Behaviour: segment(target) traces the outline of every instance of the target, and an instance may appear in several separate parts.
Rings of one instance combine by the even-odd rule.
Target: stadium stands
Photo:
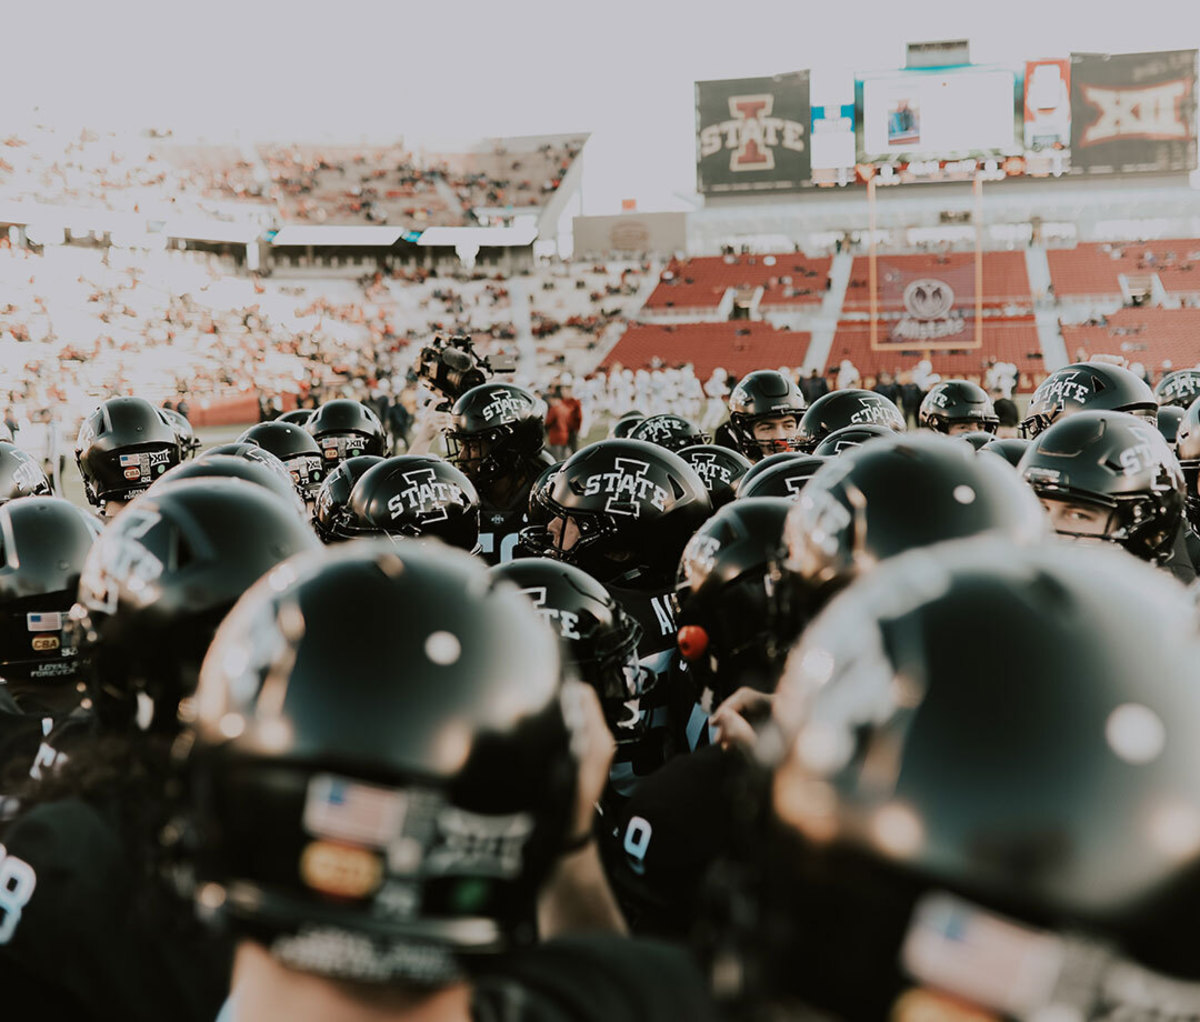
[[[678,314],[716,311],[728,289],[763,287],[762,306],[820,305],[829,286],[830,258],[810,259],[794,253],[779,254],[703,257],[671,262],[662,273],[659,283],[645,305],[645,312]]]
[[[267,218],[277,224],[296,222],[326,225],[381,224],[412,229],[439,226],[496,225],[515,210],[536,211],[555,193],[586,141],[585,134],[487,140],[461,153],[414,153],[402,145],[314,145],[296,141],[255,147],[185,142],[168,137],[58,130],[42,127],[3,139],[7,158],[0,156],[0,184],[5,198],[145,215],[209,215],[225,221]]]
[[[691,363],[697,377],[704,378],[720,366],[736,377],[762,367],[799,366],[804,363],[811,337],[807,332],[779,330],[764,322],[737,321],[729,322],[658,325],[654,324],[636,324],[631,326],[601,363],[601,369],[617,365],[633,369],[662,365],[670,366]]]
[[[877,260],[880,311],[899,311],[904,309],[904,287],[907,282],[921,278],[943,279],[953,287],[958,305],[971,305],[975,299],[974,252],[948,252],[938,254],[880,255]],[[996,251],[982,253],[983,306],[989,310],[1014,306],[1031,310],[1033,302],[1024,251]],[[869,281],[870,277],[868,256],[857,256],[854,261],[843,306],[843,312],[867,312],[870,307]]]
[[[1146,279],[1157,276],[1166,294],[1177,296],[1200,295],[1200,242],[1195,239],[1175,239],[1141,243],[1081,243],[1072,249],[1049,250],[1047,255],[1054,292],[1060,298],[1095,298],[1120,296],[1123,291],[1120,278]]]
[[[1062,324],[1061,329],[1069,356],[1074,360],[1081,354],[1110,353],[1124,355],[1131,363],[1139,362],[1153,371],[1167,361],[1176,369],[1200,364],[1200,308],[1169,309],[1140,307],[1120,309],[1089,324],[1072,325]]]

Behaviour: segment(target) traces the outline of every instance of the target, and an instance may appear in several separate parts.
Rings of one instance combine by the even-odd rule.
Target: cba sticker
[[[362,898],[374,893],[380,885],[384,873],[380,856],[366,849],[328,841],[318,840],[309,843],[302,852],[299,865],[301,879],[310,888],[335,897]]]

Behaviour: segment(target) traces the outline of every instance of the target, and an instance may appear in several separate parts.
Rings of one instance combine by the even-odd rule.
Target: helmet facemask
[[[533,433],[528,427],[531,423],[540,433],[541,423],[532,419],[520,422],[504,424],[489,429],[471,432],[457,430],[445,432],[449,460],[478,486],[486,486],[514,473],[526,453],[523,433]],[[535,449],[528,452],[529,456],[536,453]]]
[[[800,419],[800,414],[791,412],[770,412],[754,416],[739,414],[731,414],[731,426],[741,452],[752,461],[757,461],[778,453],[802,451],[802,441],[798,434]],[[755,427],[761,423],[768,423],[778,419],[782,430],[785,434],[789,432],[786,421],[791,420],[790,434],[782,437],[760,438],[756,433]]]

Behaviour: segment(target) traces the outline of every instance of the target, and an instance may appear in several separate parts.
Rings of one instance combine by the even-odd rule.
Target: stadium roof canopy
[[[275,247],[286,246],[378,247],[392,247],[406,232],[404,228],[372,225],[362,226],[342,226],[292,225],[282,227],[271,242]]]
[[[262,227],[252,223],[239,223],[219,221],[203,217],[183,217],[166,220],[160,232],[168,237],[212,243],[249,244],[255,241],[263,231]]]
[[[423,231],[417,244],[421,246],[433,246],[456,247],[462,245],[476,245],[480,247],[521,247],[531,245],[539,233],[535,222],[527,222],[508,227],[432,227]]]

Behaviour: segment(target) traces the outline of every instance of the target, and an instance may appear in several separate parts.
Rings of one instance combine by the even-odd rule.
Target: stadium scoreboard
[[[704,195],[795,192],[814,187],[859,184],[873,179],[877,185],[962,180],[1189,172],[1197,168],[1196,115],[1197,50],[1110,55],[1081,53],[1025,61],[1018,66],[978,65],[928,66],[929,60],[902,70],[860,72],[835,85],[833,101],[812,102],[809,71],[767,77],[696,82],[697,188]]]

